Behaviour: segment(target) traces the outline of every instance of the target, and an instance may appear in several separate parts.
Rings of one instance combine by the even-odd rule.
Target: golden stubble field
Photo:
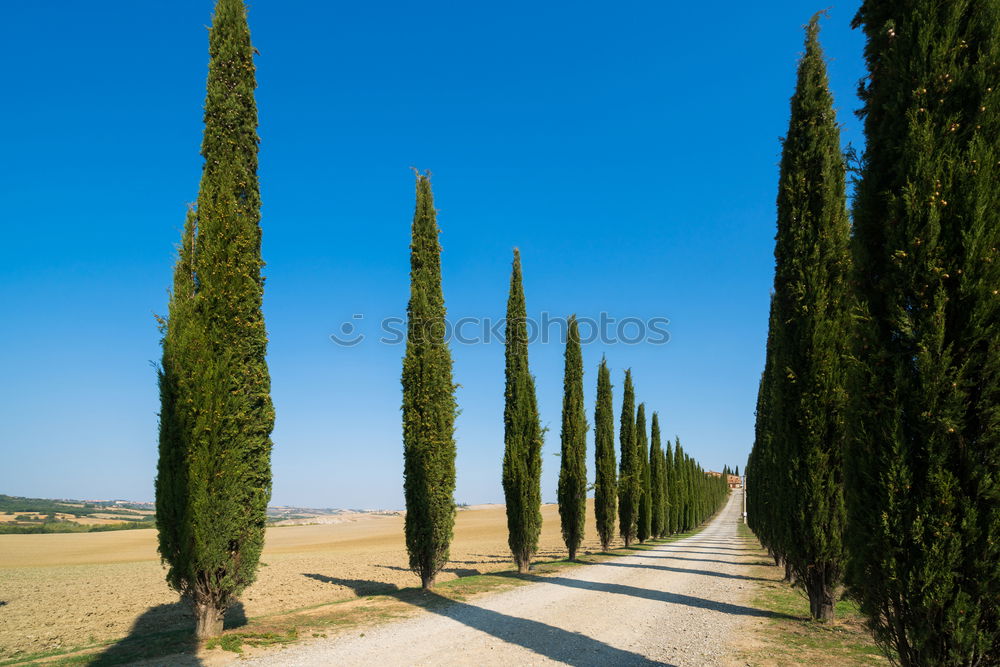
[[[152,529],[100,533],[0,535],[0,659],[57,649],[67,649],[126,636],[134,630],[163,629],[186,622],[186,611],[166,584],[156,550],[156,534]],[[376,592],[380,585],[416,586],[420,581],[408,570],[402,516],[357,515],[339,524],[269,528],[258,580],[242,597],[243,612],[250,619]],[[450,561],[439,580],[511,568],[504,506],[485,506],[458,511]],[[564,557],[557,505],[544,505],[539,560]],[[591,500],[585,549],[598,550]]]

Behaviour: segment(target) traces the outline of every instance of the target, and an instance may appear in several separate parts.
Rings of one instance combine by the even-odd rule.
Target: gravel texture
[[[760,557],[752,552],[750,542],[738,536],[737,525],[741,520],[742,492],[737,490],[714,521],[700,534],[630,556],[537,578],[537,583],[463,602],[437,605],[419,616],[331,639],[310,641],[239,663],[261,665],[513,665],[561,663],[575,665],[715,665],[723,663],[728,641],[740,624],[769,615],[747,605],[755,579],[748,573]]]

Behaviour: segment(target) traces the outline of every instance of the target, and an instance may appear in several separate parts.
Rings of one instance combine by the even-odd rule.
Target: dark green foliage
[[[747,464],[747,499],[748,525],[775,560],[776,566],[781,564],[787,538],[788,522],[783,520],[791,501],[783,497],[789,488],[791,476],[786,462],[787,458],[781,448],[782,443],[772,437],[775,419],[771,400],[776,375],[774,363],[774,333],[777,328],[775,314],[775,300],[772,293],[764,368],[759,385],[756,410],[755,439]]]
[[[856,265],[861,302],[854,429],[848,454],[849,576],[852,591],[873,622],[877,640],[894,648],[902,665],[1000,665],[1000,313],[1000,4],[993,0],[910,1],[865,0],[855,20],[867,37],[866,57],[869,76],[861,92],[867,144],[854,208]]]
[[[799,64],[796,89],[792,100],[788,134],[784,139],[777,201],[778,225],[775,250],[775,276],[769,352],[773,373],[768,382],[766,399],[772,411],[766,426],[770,441],[778,449],[768,462],[782,470],[769,471],[777,497],[754,510],[769,509],[764,521],[774,525],[761,538],[780,553],[792,575],[807,590],[814,619],[831,619],[844,568],[843,532],[845,519],[842,467],[846,433],[848,347],[850,339],[849,228],[845,195],[845,167],[840,148],[840,138],[818,35],[818,14],[808,24],[805,53]]]
[[[595,511],[597,528],[603,551],[608,549],[615,533],[617,500],[616,461],[614,446],[614,420],[610,374],[606,361],[603,357],[598,370],[597,397],[595,408]]]
[[[447,561],[455,517],[454,490],[456,481],[454,427],[456,411],[451,354],[445,337],[446,313],[442,288],[439,235],[429,177],[417,174],[416,203],[412,227],[410,287],[406,348],[402,373],[403,402],[404,486],[406,504],[405,531],[410,568],[419,576],[425,591],[433,585],[436,575]]]
[[[558,487],[558,501],[562,534],[569,553],[569,559],[574,560],[585,531],[587,478],[586,473],[586,432],[588,428],[584,409],[583,386],[583,364],[578,325],[575,314],[568,319],[567,340],[565,354],[564,385],[561,438],[561,463]]]
[[[635,433],[635,452],[638,463],[639,471],[638,511],[637,516],[637,538],[641,544],[652,536],[652,507],[651,474],[646,427],[645,405],[640,403],[637,410]]]
[[[625,372],[623,401],[620,419],[620,434],[619,438],[621,455],[620,461],[618,489],[619,531],[627,548],[636,538],[641,471],[642,467],[636,452],[634,388],[630,368]]]
[[[506,321],[506,377],[504,418],[505,450],[503,464],[503,486],[505,494],[510,547],[519,572],[529,571],[531,558],[536,551],[541,527],[541,496],[540,485],[543,432],[540,424],[533,378],[528,367],[528,341],[526,312],[519,252],[515,248]]]
[[[677,490],[676,486],[677,472],[675,468],[673,448],[669,440],[664,447],[664,488],[665,534],[670,535],[678,532],[677,509]],[[654,424],[659,424],[655,420]]]
[[[665,473],[658,414],[654,411],[652,415],[649,462],[649,470],[651,494],[651,536],[657,538],[663,537],[666,533],[665,518]]]
[[[733,474],[737,476],[738,478],[740,475],[740,473],[739,466],[737,465]]]
[[[274,417],[265,355],[267,339],[262,312],[263,289],[257,160],[258,145],[253,51],[243,0],[218,0],[209,36],[209,71],[204,116],[205,126],[202,154],[205,160],[196,208],[188,213],[176,266],[167,319],[161,321],[163,354],[159,377],[161,399],[159,457],[156,487],[160,555],[168,566],[167,581],[196,607],[199,636],[221,632],[222,613],[255,578],[263,539],[271,487],[270,454]]]

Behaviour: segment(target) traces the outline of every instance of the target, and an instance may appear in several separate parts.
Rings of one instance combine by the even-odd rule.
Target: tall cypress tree
[[[405,532],[410,568],[418,575],[425,590],[432,587],[437,574],[447,561],[455,516],[454,492],[456,448],[454,438],[454,422],[456,411],[451,354],[445,337],[446,313],[442,288],[439,235],[429,177],[418,173],[416,184],[416,204],[412,226],[410,288],[406,348],[402,373],[403,402],[404,488],[406,504]]]
[[[864,0],[855,20],[868,38],[865,54],[870,76],[861,90],[867,149],[854,208],[856,264],[862,311],[858,345],[859,373],[848,467],[850,582],[864,612],[872,618],[877,639],[895,649],[903,665],[983,665],[1000,663],[1000,386],[1000,163],[1000,8],[995,1]]]
[[[637,410],[635,434],[637,465],[639,469],[639,486],[637,524],[637,538],[641,544],[652,535],[652,508],[651,475],[646,426],[645,407],[644,403],[640,403]]]
[[[623,401],[620,418],[620,434],[619,439],[621,456],[620,460],[618,489],[619,503],[619,531],[627,547],[636,539],[641,468],[636,453],[634,388],[630,368],[625,373]]]
[[[575,560],[577,550],[584,537],[586,516],[586,435],[587,427],[583,396],[583,363],[578,324],[574,314],[568,320],[564,375],[564,389],[561,437],[561,463],[558,487],[558,498],[562,535],[568,550],[570,560]]]
[[[597,529],[603,551],[608,549],[614,537],[618,494],[616,475],[616,459],[614,447],[614,420],[610,374],[605,358],[602,358],[598,371],[597,393],[594,418],[595,424],[595,510]]]
[[[540,486],[543,433],[540,423],[534,383],[528,364],[528,340],[526,311],[519,251],[515,248],[506,318],[506,349],[504,431],[505,447],[502,482],[505,494],[509,536],[508,541],[519,572],[524,573],[530,569],[531,558],[536,552],[541,526],[541,495]]]
[[[845,517],[843,494],[842,460],[846,434],[846,394],[848,342],[851,334],[849,289],[849,229],[845,193],[845,167],[840,148],[840,138],[818,35],[818,14],[808,24],[804,55],[800,61],[788,132],[783,143],[777,203],[777,232],[775,253],[773,364],[782,371],[773,378],[771,438],[782,445],[785,455],[776,463],[788,471],[787,505],[780,508],[790,536],[783,552],[792,573],[808,593],[813,618],[831,619],[844,568],[843,536]]]
[[[263,290],[259,191],[257,176],[258,143],[253,53],[243,0],[218,0],[209,34],[209,67],[204,117],[205,127],[201,154],[205,159],[196,208],[189,212],[175,269],[168,317],[161,321],[163,355],[159,375],[161,401],[156,498],[160,558],[168,565],[167,582],[193,606],[200,638],[220,634],[224,612],[256,577],[271,489],[270,454],[274,414],[265,355],[267,339],[262,311]]]
[[[665,502],[664,493],[665,473],[663,467],[664,463],[658,415],[654,410],[652,415],[650,445],[649,465],[651,484],[651,536],[658,538],[662,537],[666,532],[665,523]]]
[[[676,473],[674,465],[673,447],[668,439],[664,447],[664,483],[665,527],[667,536],[678,532],[676,517],[676,498],[675,481]]]

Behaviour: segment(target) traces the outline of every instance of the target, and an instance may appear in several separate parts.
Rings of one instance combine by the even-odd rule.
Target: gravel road
[[[240,664],[277,665],[523,665],[549,664],[594,665],[720,665],[728,642],[741,623],[770,615],[746,605],[754,583],[749,564],[761,559],[750,552],[748,542],[737,535],[737,524],[741,519],[742,491],[736,490],[713,523],[697,535],[630,556],[539,577],[536,583],[462,603],[440,604],[414,618],[393,622],[356,634],[306,643],[245,661]]]

